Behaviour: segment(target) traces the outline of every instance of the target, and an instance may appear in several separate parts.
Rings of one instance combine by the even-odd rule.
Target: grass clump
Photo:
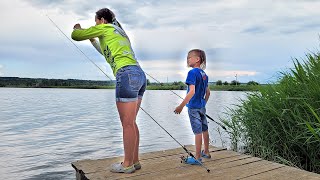
[[[320,77],[320,53],[311,53],[306,55],[306,59],[300,62],[296,59],[293,60],[294,66],[289,72],[282,72],[278,83],[261,87],[258,92],[252,92],[248,95],[246,100],[241,100],[240,106],[239,104],[235,110],[228,109],[230,120],[224,119],[223,121],[231,132],[232,146],[234,150],[238,150],[240,146],[244,146],[249,154],[265,159],[301,168],[313,172],[320,173]]]

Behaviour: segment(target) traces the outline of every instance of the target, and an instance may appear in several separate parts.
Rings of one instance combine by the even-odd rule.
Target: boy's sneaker
[[[201,165],[202,163],[202,159],[201,158],[197,160],[194,158],[190,156],[186,158],[185,158],[183,162],[187,164],[194,165]]]
[[[137,170],[141,169],[141,165],[139,161],[135,163],[134,162],[134,166],[135,170]]]
[[[201,151],[201,155],[203,158],[210,159],[211,157],[211,155],[209,153],[208,155],[204,153],[204,150]]]
[[[124,167],[122,162],[120,163],[116,163],[111,165],[111,167],[110,171],[116,173],[124,173],[129,174],[135,172],[136,169],[135,169],[134,165],[128,167]]]

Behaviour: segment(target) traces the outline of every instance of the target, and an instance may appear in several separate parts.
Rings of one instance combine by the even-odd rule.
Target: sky
[[[140,64],[146,73],[161,82],[185,81],[189,69],[186,64],[187,53],[190,49],[199,48],[206,52],[207,60],[207,73],[211,82],[219,80],[231,82],[233,79],[242,82],[255,81],[261,83],[269,83],[276,82],[281,76],[280,72],[287,71],[292,68],[294,59],[303,60],[307,52],[317,52],[319,48],[320,12],[320,0],[281,0],[277,1],[265,0],[204,0],[200,1],[182,0],[173,1],[169,0],[128,0],[124,1],[114,0],[105,1],[101,0],[12,0],[8,1],[0,1],[0,20],[1,24],[0,35],[1,39],[0,50],[0,76],[7,77],[100,80],[110,80],[96,67],[69,41],[74,24],[80,23],[83,28],[95,25],[94,17],[97,10],[105,7],[112,10],[130,38],[133,49]],[[91,45],[89,41],[73,42],[110,77],[114,79],[111,69],[104,59]],[[49,20],[48,15],[67,36],[66,38]],[[152,82],[152,77],[146,76]]]

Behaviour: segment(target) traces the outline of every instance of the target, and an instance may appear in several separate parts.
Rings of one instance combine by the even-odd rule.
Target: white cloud
[[[151,80],[150,81],[154,82],[153,78],[161,82],[167,82],[167,78],[170,82],[175,81],[183,81],[185,78],[187,74],[185,73],[180,73],[183,72],[188,72],[188,70],[185,63],[181,61],[173,60],[150,60],[148,61],[141,61],[139,62],[141,66],[146,73],[147,74],[147,78]]]
[[[15,68],[12,64],[17,61],[30,64],[30,69],[25,69],[15,75],[22,76],[33,74],[45,75],[49,69],[32,67],[31,63],[35,63],[42,67],[50,66],[58,69],[70,62],[75,63],[65,75],[71,78],[80,77],[83,70],[76,63],[83,63],[84,58],[69,41],[54,26],[44,14],[48,14],[69,38],[74,24],[80,22],[84,28],[94,25],[94,13],[103,6],[107,6],[115,12],[118,19],[122,24],[130,37],[137,55],[145,70],[151,74],[156,74],[162,81],[166,81],[167,77],[177,80],[184,80],[188,70],[184,64],[186,53],[192,48],[199,48],[207,50],[222,50],[217,52],[213,51],[207,54],[208,64],[208,73],[212,79],[233,77],[234,71],[241,77],[266,79],[277,71],[286,67],[291,61],[291,57],[302,57],[304,53],[318,45],[318,30],[320,26],[318,19],[320,13],[318,9],[320,2],[307,0],[270,2],[266,0],[257,1],[249,0],[228,1],[224,0],[213,1],[209,0],[199,1],[157,1],[153,0],[147,1],[130,0],[126,1],[110,0],[107,4],[102,0],[89,1],[81,0],[56,1],[46,0],[27,0],[0,1],[0,18],[1,24],[0,35],[2,43],[0,47],[0,64],[3,59],[10,60],[11,65],[6,66],[6,71],[11,71]],[[88,42],[75,42],[92,60],[104,63]],[[82,74],[91,77],[97,77],[94,70],[90,74]],[[105,65],[101,65],[110,75],[110,69]]]
[[[4,74],[4,66],[0,64],[0,76],[3,76]]]
[[[150,75],[148,78],[152,81],[151,75],[154,79],[156,79],[161,82],[166,82],[168,77],[169,81],[184,81],[187,76],[188,71],[191,69],[186,66],[186,62],[181,61],[169,60],[154,60],[150,61],[144,61],[140,62],[141,65],[145,72]],[[234,77],[237,75],[238,78],[244,77],[246,79],[259,74],[259,72],[255,71],[249,71],[251,70],[246,71],[238,70],[217,70],[210,68],[209,68],[205,70],[211,81],[215,81],[220,79],[223,78],[227,79],[227,77]]]
[[[209,71],[208,73],[212,75],[212,77],[219,78],[217,77],[222,77],[237,76],[254,76],[258,74],[258,72],[254,71],[225,71],[222,70],[218,71]]]

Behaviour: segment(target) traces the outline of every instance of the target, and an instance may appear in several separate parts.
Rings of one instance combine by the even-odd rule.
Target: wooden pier
[[[193,165],[181,163],[180,155],[186,156],[185,151],[181,148],[167,150],[147,153],[140,155],[140,161],[142,165],[142,169],[138,170],[134,173],[130,174],[112,173],[108,170],[111,164],[122,161],[122,157],[118,157],[94,160],[82,160],[72,163],[72,167],[76,170],[76,180],[84,180],[88,179],[93,180],[116,179],[185,179],[199,179],[230,180],[242,179],[253,180],[259,179],[260,180],[280,179],[295,180],[320,180],[320,174],[313,173],[296,168],[268,161],[220,148],[210,147],[212,159],[203,159],[203,164],[211,170],[209,174],[204,167]],[[194,153],[194,145],[185,146],[195,154]]]

